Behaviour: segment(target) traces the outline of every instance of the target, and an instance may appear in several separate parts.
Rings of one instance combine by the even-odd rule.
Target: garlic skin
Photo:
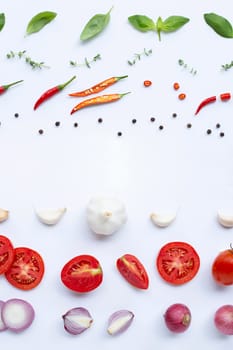
[[[9,215],[9,211],[4,209],[0,208],[0,223],[6,221],[8,219]]]
[[[107,198],[108,197],[93,197],[89,202],[87,208],[87,221],[92,231],[97,234],[104,235],[111,235],[117,231],[125,224],[127,220],[127,216],[126,209],[123,203],[119,199],[111,197]]]
[[[220,224],[224,227],[229,228],[233,227],[233,211],[232,209],[232,213],[222,211],[224,210],[219,210],[217,214],[217,217]]]
[[[64,329],[69,333],[73,335],[77,335],[80,334],[86,330],[92,325],[93,321],[93,319],[90,313],[86,308],[82,307],[77,307],[69,310],[63,315],[62,316],[64,324]]]
[[[49,208],[42,208],[44,209],[39,209],[35,210],[35,212],[38,218],[43,224],[50,225],[54,225],[59,222],[62,217],[66,211],[66,208],[59,208],[55,209]]]
[[[121,334],[127,330],[130,326],[134,318],[134,314],[130,311],[126,310],[120,310],[115,312],[109,317],[108,324],[107,332],[111,335],[116,335]]]
[[[168,213],[152,213],[150,216],[151,219],[154,224],[159,227],[166,227],[170,225],[175,219],[176,218],[176,214],[175,212],[172,212]]]

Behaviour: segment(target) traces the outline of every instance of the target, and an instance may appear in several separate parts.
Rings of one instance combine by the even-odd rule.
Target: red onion
[[[0,300],[0,331],[3,331],[7,329],[7,327],[3,321],[1,315],[2,310],[3,306],[5,303],[4,302]]]
[[[214,322],[216,327],[222,334],[229,335],[233,335],[233,305],[222,305],[216,312],[214,318]]]
[[[26,329],[30,326],[34,319],[35,313],[33,307],[27,301],[20,299],[11,299],[7,301],[6,301],[2,307],[2,311],[1,314],[3,322],[9,330],[15,331],[16,332],[20,332]]]
[[[108,326],[107,330],[110,335],[116,335],[120,334],[124,332],[128,329],[132,322],[134,318],[134,314],[130,311],[126,310],[121,310],[114,312],[109,318],[108,322]]]
[[[64,322],[64,327],[67,332],[74,335],[77,335],[83,332],[88,329],[91,325],[93,321],[93,319],[88,310],[82,307],[77,307],[71,309],[65,313],[62,317]]]
[[[186,331],[190,324],[191,320],[191,313],[189,309],[186,305],[178,303],[171,305],[166,311],[164,315],[165,323],[168,329],[173,332],[177,333],[181,333],[185,331]]]

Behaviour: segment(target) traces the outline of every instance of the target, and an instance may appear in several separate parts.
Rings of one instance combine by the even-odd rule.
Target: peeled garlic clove
[[[222,211],[218,211],[218,215],[217,213],[219,223],[223,226],[229,228],[233,227],[233,210],[232,213],[227,213]]]
[[[126,310],[120,310],[115,312],[109,317],[108,324],[107,332],[111,335],[117,335],[122,333],[128,329],[132,322],[134,318],[134,314],[130,311]]]
[[[36,214],[40,221],[45,224],[49,225],[53,225],[57,223],[62,217],[66,211],[66,208],[60,208],[56,209],[42,209],[36,210]]]
[[[9,211],[4,209],[0,208],[0,222],[3,222],[8,219],[9,215]]]
[[[88,310],[82,307],[76,307],[78,308],[73,308],[68,311],[62,316],[64,324],[64,327],[67,332],[71,334],[76,335],[80,334],[86,330],[90,327],[93,321],[93,319],[91,315]]]
[[[159,227],[166,227],[172,223],[176,217],[176,213],[152,213],[150,216],[151,219],[153,223]]]

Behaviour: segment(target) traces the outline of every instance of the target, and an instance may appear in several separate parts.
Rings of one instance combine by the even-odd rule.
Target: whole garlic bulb
[[[120,229],[122,225],[124,225],[127,220],[127,216],[126,209],[123,203],[119,199],[112,197],[106,198],[108,197],[93,197],[89,202],[87,208],[87,220],[90,227],[93,232],[97,234],[104,235],[110,235],[114,233]]]

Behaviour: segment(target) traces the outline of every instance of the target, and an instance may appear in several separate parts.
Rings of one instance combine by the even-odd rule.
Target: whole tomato
[[[214,280],[218,283],[222,285],[228,286],[233,284],[233,248],[231,245],[230,248],[219,253],[217,257],[215,259],[212,266],[212,273]]]

